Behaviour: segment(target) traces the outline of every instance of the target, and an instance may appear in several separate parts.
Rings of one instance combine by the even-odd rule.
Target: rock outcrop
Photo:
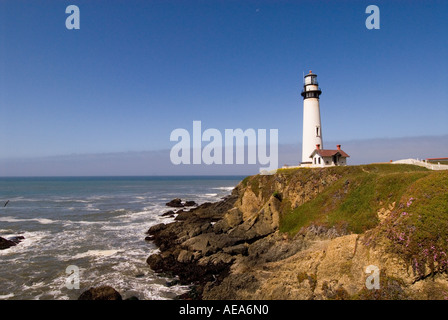
[[[345,205],[344,201],[351,192],[358,192],[360,185],[357,180],[347,175],[347,169],[303,169],[297,172],[286,171],[270,176],[260,175],[244,179],[232,192],[230,196],[217,203],[205,203],[189,211],[181,212],[173,223],[155,225],[147,232],[161,252],[151,255],[147,261],[153,270],[179,276],[180,283],[195,284],[194,290],[180,298],[209,299],[412,299],[441,299],[448,295],[448,278],[445,272],[432,272],[428,268],[426,273],[418,276],[407,259],[390,249],[390,240],[384,236],[377,236],[374,246],[371,240],[391,217],[391,213],[399,206],[392,193],[385,194],[386,200],[378,198],[378,211],[372,210],[376,222],[372,224],[372,215],[365,219],[366,232],[353,232],[359,225],[337,221],[327,224],[321,217],[329,216],[339,203]],[[295,209],[326,196],[326,205],[321,208],[317,219],[305,222],[297,232],[280,232],[281,224]],[[378,273],[373,280],[379,281],[380,289],[370,290],[367,281],[372,281],[374,275],[365,269],[369,266],[377,267]],[[359,181],[370,181],[369,167],[364,167],[355,172],[361,177]]]
[[[92,287],[89,289],[85,291],[79,296],[78,300],[122,300],[122,297],[119,292],[118,292],[113,288],[109,286],[102,286],[98,287]]]
[[[20,243],[21,241],[25,239],[23,236],[16,236],[12,237],[9,237],[11,238],[7,239],[0,237],[0,250],[4,250],[16,245]]]
[[[166,202],[166,206],[173,207],[183,207],[184,205],[182,203],[181,199],[177,198],[176,198],[172,200],[167,203]]]
[[[0,250],[2,250],[10,248],[11,246],[15,246],[16,244],[15,242],[8,240],[4,238],[0,237]]]

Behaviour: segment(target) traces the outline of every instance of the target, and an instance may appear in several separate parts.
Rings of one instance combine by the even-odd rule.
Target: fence
[[[439,163],[438,164],[430,163],[424,160],[414,159],[405,159],[401,160],[393,161],[392,164],[409,164],[421,166],[425,167],[432,170],[448,170],[448,165],[443,165]]]

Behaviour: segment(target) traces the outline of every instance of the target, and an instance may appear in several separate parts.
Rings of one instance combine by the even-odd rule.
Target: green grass
[[[429,268],[431,272],[443,272],[448,271],[448,171],[435,171],[424,177],[409,185],[401,200],[397,209],[381,227],[374,238],[385,237],[390,240],[389,249],[401,255],[413,268],[416,275],[422,277],[427,273]]]
[[[433,171],[418,166],[399,164],[372,164],[370,165],[321,168],[300,168],[280,169],[275,175],[269,176],[258,175],[245,178],[242,183],[244,187],[250,187],[256,195],[267,201],[272,196],[277,197],[281,202],[280,231],[293,236],[303,228],[312,225],[321,225],[338,228],[342,231],[360,233],[370,230],[366,235],[365,245],[374,245],[380,241],[389,250],[400,255],[412,267],[417,277],[424,277],[428,275],[428,267],[431,272],[448,272],[448,171]],[[299,187],[314,185],[319,187],[319,193],[298,207],[292,207],[293,201],[282,190],[278,190],[278,183],[291,186],[295,185]],[[380,223],[377,212],[383,208],[392,209],[387,218]],[[316,190],[309,190],[314,195]]]
[[[303,227],[313,224],[318,224],[330,227],[334,226],[342,228],[350,232],[361,233],[377,226],[379,222],[377,215],[379,209],[400,200],[409,186],[432,173],[425,168],[408,165],[376,164],[359,166],[334,167],[322,169],[309,169],[310,176],[323,173],[315,170],[324,170],[325,174],[337,174],[341,177],[333,183],[325,187],[324,191],[313,199],[296,208],[284,208],[280,223],[280,231],[289,233],[292,237]],[[296,174],[302,173],[298,170]]]
[[[342,231],[357,233],[366,233],[365,244],[373,246],[378,243],[385,245],[386,249],[401,256],[414,271],[414,275],[419,279],[438,272],[448,272],[448,171],[434,171],[418,166],[400,164],[373,164],[369,165],[321,168],[302,168],[280,169],[274,176],[252,176],[243,180],[243,184],[266,200],[273,195],[281,201],[280,231],[293,236],[303,228],[312,225],[321,225],[338,228]],[[319,193],[298,207],[292,207],[293,199],[288,199],[283,190],[276,190],[276,181],[291,186],[319,186]],[[399,283],[392,279],[385,286],[386,290],[374,295],[367,291],[360,294],[373,299],[381,299],[385,297],[398,298],[403,296]],[[386,218],[380,223],[377,212],[383,208],[393,208]],[[305,279],[303,275],[299,276],[299,281]],[[310,190],[311,194],[315,195],[315,190]]]

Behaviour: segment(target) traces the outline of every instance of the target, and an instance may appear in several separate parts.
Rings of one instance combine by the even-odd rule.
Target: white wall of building
[[[338,165],[338,166],[342,166],[346,165],[346,158],[342,157],[338,158],[336,164],[333,160],[333,157],[322,157],[318,154],[317,153],[312,157],[314,158],[310,158],[312,162],[312,166],[315,167],[335,166]]]
[[[315,149],[318,143],[322,149],[323,147],[322,132],[320,112],[319,99],[315,98],[308,98],[304,99],[303,114],[303,128],[302,151],[302,162],[310,162],[310,156]]]

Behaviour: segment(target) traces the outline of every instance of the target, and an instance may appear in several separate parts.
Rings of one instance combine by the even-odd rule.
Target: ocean
[[[173,218],[160,216],[171,209],[164,204],[174,198],[194,201],[199,204],[206,202],[214,202],[229,194],[243,177],[237,176],[216,176],[212,177],[66,177],[0,178],[0,237],[7,238],[14,236],[24,236],[24,240],[16,246],[0,251],[0,299],[23,300],[37,299],[42,300],[57,300],[77,299],[82,292],[93,286],[110,285],[120,292],[124,299],[135,296],[140,299],[171,299],[188,290],[187,286],[167,285],[172,279],[155,274],[146,263],[147,256],[158,251],[153,243],[144,240],[146,231],[154,224],[173,222]],[[70,265],[79,268],[79,289],[67,287],[67,280],[70,275],[65,271]],[[4,205],[9,200],[8,206]]]

